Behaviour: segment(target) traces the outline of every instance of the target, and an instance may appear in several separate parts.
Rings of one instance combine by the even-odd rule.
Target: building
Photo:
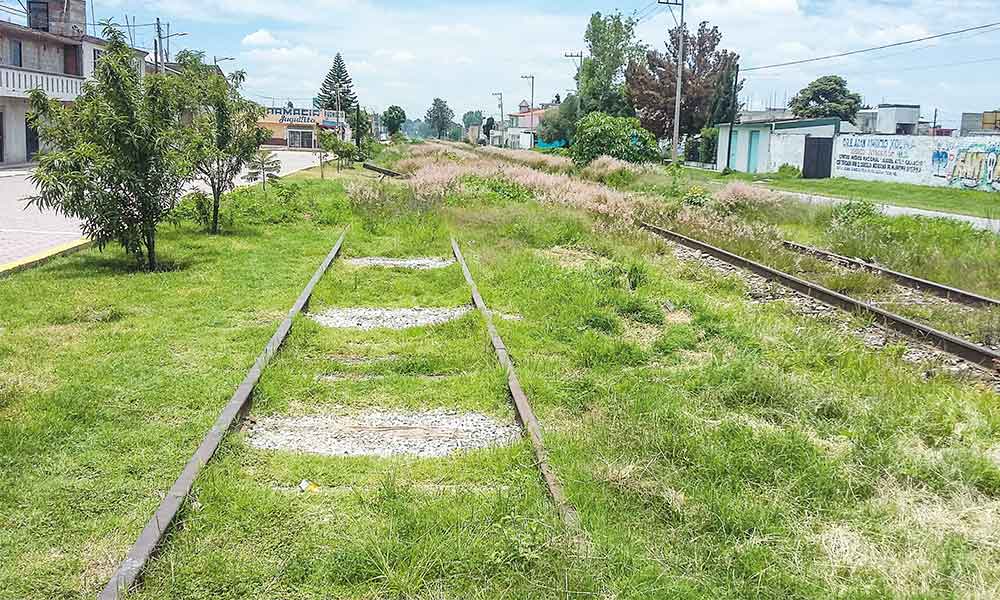
[[[546,109],[540,108],[531,109],[530,104],[524,100],[519,104],[519,112],[509,114],[510,124],[505,133],[503,145],[512,148],[532,148],[536,144],[538,127]]]
[[[312,108],[272,107],[266,108],[264,118],[259,122],[260,126],[268,130],[271,134],[267,145],[295,148],[313,149],[318,147],[318,131],[323,130],[339,131],[343,139],[351,139],[350,129],[343,112]]]
[[[863,133],[873,133],[895,135],[916,135],[922,122],[920,118],[920,105],[900,104],[884,104],[878,105],[877,109],[867,109],[859,111],[855,120],[857,128]],[[929,123],[926,132],[931,128]]]
[[[819,165],[825,162],[821,159],[826,155],[825,166],[814,175],[820,177],[830,177],[830,157],[834,137],[839,134],[857,132],[858,128],[846,121],[834,117],[811,119],[763,120],[742,122],[733,127],[729,124],[720,124],[717,160],[717,170],[728,168],[732,170],[753,173],[764,173],[775,172],[784,164],[795,166],[805,173],[810,170],[814,162]],[[815,161],[811,159],[816,152],[822,153]],[[732,144],[730,147],[730,129],[732,129]]]
[[[961,136],[986,135],[1000,135],[1000,111],[990,111],[992,112],[972,113],[963,113],[961,122],[960,133]]]
[[[107,45],[107,41],[86,34],[87,13],[85,0],[34,0],[26,3],[29,13],[27,26],[0,21],[0,164],[16,164],[30,161],[39,150],[38,133],[27,123],[28,99],[32,90],[39,89],[51,98],[67,103],[72,102],[80,95],[85,80],[93,74],[96,62]],[[136,68],[142,72],[146,52],[136,49]]]

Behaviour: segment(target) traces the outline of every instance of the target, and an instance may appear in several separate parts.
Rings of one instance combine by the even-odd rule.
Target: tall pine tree
[[[338,88],[340,98],[339,109],[349,113],[357,103],[357,99],[353,89],[353,84],[347,70],[346,64],[340,53],[337,53],[332,66],[321,87],[315,102],[316,108],[331,110],[338,110]]]

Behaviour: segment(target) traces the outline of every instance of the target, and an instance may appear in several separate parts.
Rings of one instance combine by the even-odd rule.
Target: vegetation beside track
[[[572,207],[577,198],[558,198],[499,178],[467,178],[439,193],[388,181],[347,201],[340,183],[314,183],[310,191],[319,205],[350,206],[346,255],[446,255],[448,234],[457,234],[488,305],[511,318],[496,321],[543,427],[553,463],[592,540],[589,554],[571,543],[545,498],[526,443],[446,460],[331,459],[255,451],[242,435],[231,436],[196,486],[191,502],[148,575],[138,597],[576,597],[785,597],[988,596],[997,593],[1000,559],[993,535],[1000,515],[1000,419],[996,394],[977,384],[925,372],[901,359],[901,347],[870,350],[827,319],[799,315],[787,302],[749,303],[742,281],[675,258],[668,245]],[[169,273],[138,274],[91,251],[0,282],[0,292],[16,310],[1,317],[0,373],[23,373],[0,409],[4,471],[1,516],[29,526],[0,528],[2,554],[16,558],[0,566],[0,583],[16,597],[90,597],[120,558],[332,242],[339,227],[306,222],[245,229],[215,238],[184,228],[165,235],[164,257],[189,265]],[[478,314],[445,325],[393,333],[333,331],[301,318],[261,383],[252,415],[302,414],[331,409],[450,407],[512,418],[501,372],[489,351]],[[453,305],[468,294],[456,266],[439,272],[376,271],[335,264],[316,292],[313,311],[333,306]],[[74,323],[72,336],[39,336],[53,314],[77,315],[94,306],[116,307],[125,317]],[[303,478],[320,486],[312,495],[297,491]],[[352,171],[336,177],[374,182]]]
[[[691,168],[684,168],[686,175],[694,180],[724,184],[735,181],[760,182],[772,189],[891,205],[967,215],[991,219],[1000,219],[1000,194],[982,191],[899,183],[854,180],[845,178],[807,179],[780,176],[776,173],[752,174],[736,172],[726,175],[717,172]],[[667,183],[667,176],[650,178],[648,183],[663,185]]]

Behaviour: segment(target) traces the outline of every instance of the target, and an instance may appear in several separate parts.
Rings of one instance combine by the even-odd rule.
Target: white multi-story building
[[[87,17],[86,0],[32,0],[25,3],[28,10],[27,25],[0,21],[0,164],[15,164],[30,161],[39,148],[38,135],[27,122],[28,100],[31,90],[40,89],[51,98],[70,103],[80,95],[84,81],[93,74],[96,61],[107,44],[105,40],[86,34]],[[136,50],[137,64],[143,65],[145,52]]]

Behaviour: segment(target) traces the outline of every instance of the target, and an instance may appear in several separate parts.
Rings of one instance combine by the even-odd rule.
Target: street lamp
[[[535,77],[532,73],[531,75],[522,75],[521,78],[524,79],[531,79],[531,93],[530,118],[530,127],[534,136],[534,99]]]
[[[213,57],[214,59],[214,64],[217,65],[221,62],[228,61],[232,61],[236,59],[233,57]]]

